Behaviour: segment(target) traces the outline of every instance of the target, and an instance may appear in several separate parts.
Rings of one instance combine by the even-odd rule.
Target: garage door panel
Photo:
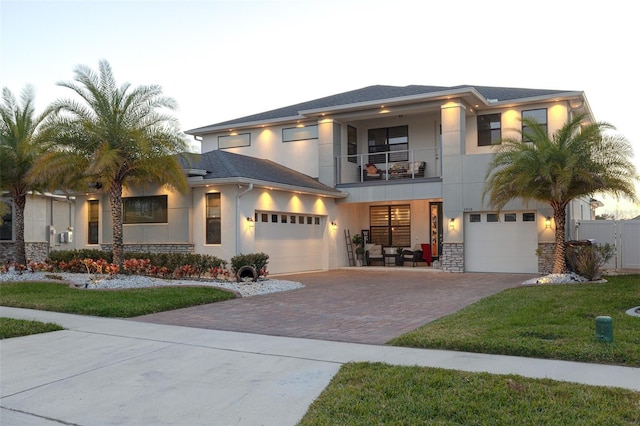
[[[522,221],[522,214],[518,212],[516,222],[486,222],[486,214],[481,214],[481,222],[470,222],[468,213],[465,218],[465,270],[471,272],[497,272],[520,273],[537,273],[537,257],[535,253],[537,248],[537,227],[535,221],[527,222]]]
[[[263,252],[269,255],[268,271],[271,273],[298,272],[322,269],[323,261],[323,226],[318,224],[296,223],[281,223],[261,222],[256,224],[256,232],[254,248],[256,252]]]

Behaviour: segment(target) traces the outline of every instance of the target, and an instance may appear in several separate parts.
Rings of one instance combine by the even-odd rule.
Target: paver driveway
[[[304,283],[305,287],[295,290],[250,297],[137,317],[132,320],[156,323],[270,335],[372,344],[381,344],[431,321],[456,311],[480,299],[520,284],[535,275],[513,274],[466,273],[448,273],[423,269],[410,270],[397,268],[346,268],[331,271],[281,276],[277,278]]]

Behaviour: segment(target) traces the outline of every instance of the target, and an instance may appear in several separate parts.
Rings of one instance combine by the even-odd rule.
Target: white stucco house
[[[439,87],[414,85],[405,87],[372,86],[186,131],[201,143],[201,153],[183,163],[192,189],[188,195],[175,194],[162,186],[124,194],[124,239],[128,251],[184,251],[214,255],[226,260],[239,253],[264,252],[270,256],[269,273],[327,270],[349,265],[344,233],[364,233],[370,242],[387,246],[411,247],[426,243],[444,271],[547,273],[555,235],[550,206],[512,202],[499,213],[488,209],[482,198],[484,179],[496,139],[519,134],[522,116],[537,118],[552,134],[574,114],[585,113],[588,120],[594,120],[584,93],[579,91],[472,86]],[[34,241],[46,234],[49,249],[90,248],[108,249],[111,241],[110,209],[105,195],[98,190],[76,195],[69,215],[73,236],[68,242],[56,232],[51,234],[52,223],[32,221]],[[589,220],[593,214],[588,199],[574,201],[567,210],[568,220]]]

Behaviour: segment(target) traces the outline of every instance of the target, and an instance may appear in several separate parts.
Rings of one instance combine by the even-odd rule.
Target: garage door
[[[319,270],[323,268],[323,232],[325,225],[325,217],[277,212],[258,212],[255,227],[255,243],[254,247],[256,252],[263,252],[269,255],[268,269],[271,274]]]
[[[465,237],[464,241],[465,263],[465,270],[471,272],[537,273],[538,269],[536,251],[538,244],[536,217],[536,213],[530,212],[503,212],[499,213],[465,213]]]

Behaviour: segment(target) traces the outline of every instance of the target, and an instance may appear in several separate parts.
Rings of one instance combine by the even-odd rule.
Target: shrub
[[[241,254],[235,256],[231,258],[231,265],[232,271],[234,275],[244,266],[250,266],[256,269],[258,276],[265,276],[268,274],[267,269],[268,260],[269,256],[266,254],[261,252],[262,253]]]
[[[75,250],[57,250],[49,252],[49,260],[53,262],[63,262],[68,263],[75,259],[84,259],[88,258],[93,259],[104,259],[107,263],[112,263],[113,259],[111,252],[99,250],[100,249],[79,249]]]
[[[601,267],[613,257],[615,250],[609,243],[602,245],[587,245],[571,246],[567,247],[566,255],[569,266],[572,271],[585,278],[591,281],[598,279],[600,277]]]

